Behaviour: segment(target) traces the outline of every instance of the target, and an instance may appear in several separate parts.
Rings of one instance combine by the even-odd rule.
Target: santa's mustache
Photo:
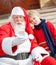
[[[19,25],[23,24],[18,22],[15,24]]]
[[[20,25],[25,24],[25,21],[21,22],[23,21],[19,22],[16,22],[16,24]]]

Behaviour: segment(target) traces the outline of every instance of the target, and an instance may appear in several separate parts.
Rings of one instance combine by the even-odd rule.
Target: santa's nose
[[[22,21],[19,17],[17,20],[20,24]]]
[[[21,20],[19,17],[16,19]]]

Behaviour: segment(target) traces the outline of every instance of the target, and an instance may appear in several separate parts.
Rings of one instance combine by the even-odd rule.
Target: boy
[[[28,11],[29,19],[30,20],[30,24],[33,30],[35,38],[36,38],[37,42],[39,45],[40,46],[42,47],[50,53],[52,57],[53,56],[56,60],[56,51],[55,53],[56,50],[55,50],[56,36],[56,31],[54,27],[49,21],[47,23],[45,19],[41,19],[40,15],[37,11],[33,10],[29,10],[31,11]],[[46,59],[47,61],[44,62],[48,62],[44,65],[48,64],[49,59],[50,61],[50,55],[48,61],[47,58]],[[50,62],[52,63],[48,65],[50,65],[55,62],[51,60]]]

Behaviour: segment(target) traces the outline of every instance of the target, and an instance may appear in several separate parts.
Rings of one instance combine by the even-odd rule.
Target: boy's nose
[[[33,19],[30,19],[30,21],[33,21]]]

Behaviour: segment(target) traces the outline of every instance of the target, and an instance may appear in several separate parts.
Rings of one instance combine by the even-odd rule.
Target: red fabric
[[[25,16],[26,26],[26,30],[28,33],[29,34],[33,34],[33,32],[29,23],[29,20],[28,15],[25,9],[23,8],[22,8],[24,12]]]
[[[9,37],[15,36],[15,34],[13,28],[12,28],[10,23],[9,23],[5,25],[3,25],[0,29],[0,56],[2,56],[7,55],[3,52],[2,47],[2,42],[4,38]],[[35,39],[33,40],[31,40],[31,50],[37,46],[37,43]],[[14,52],[16,48],[14,46],[13,50]],[[36,43],[36,44],[35,45],[35,43]],[[5,45],[6,47],[6,44]]]
[[[41,63],[41,65],[56,65],[56,60],[53,58],[49,56],[50,57],[46,57]]]
[[[14,30],[13,29],[10,24],[9,22],[8,24],[6,24],[2,26],[1,25],[0,32],[0,56],[4,56],[7,55],[3,52],[2,47],[2,42],[4,38],[9,37],[15,36]],[[15,51],[16,47],[14,47],[13,51]],[[5,45],[6,47],[6,44]]]
[[[40,62],[39,62],[35,60],[34,59],[34,64],[32,65],[41,65]]]
[[[13,29],[10,23],[8,23],[6,24],[2,26],[1,25],[0,32],[0,56],[4,56],[7,55],[3,52],[2,47],[2,42],[4,38],[9,37],[15,36],[14,30]],[[33,34],[33,32],[29,24],[28,16],[25,10],[25,9],[22,8],[23,12],[24,11],[26,23],[26,32],[29,34]],[[31,50],[30,51],[37,46],[37,43],[35,37],[34,39],[29,41],[31,41]],[[17,47],[13,47],[13,52],[14,52]],[[5,45],[6,45],[6,44],[5,43]]]
[[[11,24],[9,23],[2,26],[1,26],[1,28],[0,28],[0,56],[5,56],[6,54],[3,52],[3,50],[2,50],[2,42],[5,37],[12,37],[12,36],[15,36],[15,34],[13,28],[11,27]],[[54,59],[52,59],[52,57],[48,57],[48,58],[46,58],[41,62],[41,64],[38,61],[34,61],[34,65],[56,65],[56,61]],[[32,49],[37,46],[37,44],[35,44],[37,42],[33,40],[31,41],[32,47],[31,47]],[[14,51],[16,48],[13,48]],[[5,44],[6,47],[6,44]],[[39,33],[40,34],[40,33]],[[44,38],[43,38],[44,39]],[[41,39],[40,39],[41,40]],[[35,43],[34,42],[35,42]]]
[[[48,46],[47,43],[42,43],[47,41],[46,40],[46,39],[43,32],[42,28],[40,29],[36,30],[38,29],[33,29],[34,33],[34,34],[39,45],[46,49],[48,51],[50,51]],[[53,25],[51,24],[53,23],[48,22],[46,23],[54,39],[55,44],[56,42],[56,31]]]
[[[46,57],[44,60],[43,59],[41,63],[35,60],[34,59],[34,64],[32,65],[56,65],[56,60],[50,56]]]
[[[41,63],[35,60],[34,59],[34,64],[32,65],[56,65],[56,61],[53,57],[49,56],[47,57],[44,59],[43,59]]]

